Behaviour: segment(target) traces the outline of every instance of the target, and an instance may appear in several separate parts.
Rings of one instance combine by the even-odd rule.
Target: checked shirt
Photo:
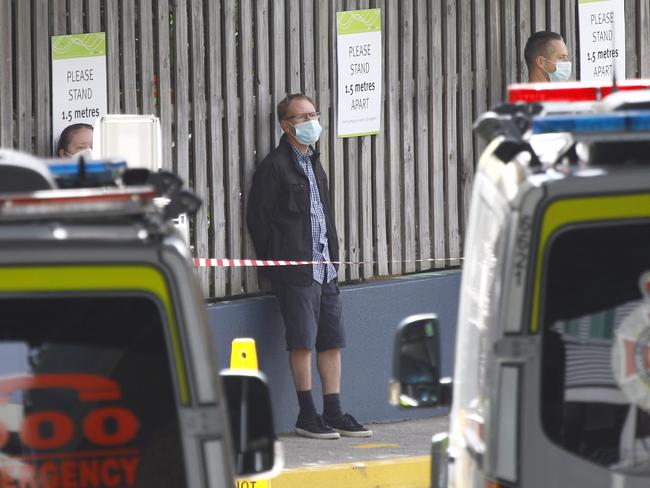
[[[309,181],[311,226],[312,236],[312,251],[313,261],[330,261],[325,215],[323,209],[318,187],[311,160],[313,153],[311,146],[308,150],[307,154],[303,154],[292,145],[291,148]],[[313,279],[321,284],[328,283],[336,277],[336,268],[331,264],[326,264],[313,264]]]

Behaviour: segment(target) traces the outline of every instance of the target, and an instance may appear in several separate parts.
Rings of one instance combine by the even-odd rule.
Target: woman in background
[[[62,132],[59,138],[58,144],[55,156],[62,158],[69,158],[73,157],[78,153],[86,149],[92,149],[93,141],[93,128],[91,125],[83,123],[77,123],[66,127]]]

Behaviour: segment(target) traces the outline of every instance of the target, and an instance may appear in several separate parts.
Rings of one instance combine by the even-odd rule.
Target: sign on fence
[[[381,125],[381,108],[382,104],[381,89],[382,70],[381,59],[381,9],[376,9],[337,12],[338,107],[338,124],[337,131],[338,137],[350,137],[379,134]]]
[[[53,148],[55,148],[59,136],[66,126],[77,123],[85,123],[92,124],[96,118],[107,113],[107,94],[106,51],[105,32],[98,33],[52,36],[52,126]]]
[[[615,75],[618,80],[625,78],[625,29],[624,0],[579,0],[579,26],[581,77],[581,81],[611,81]]]

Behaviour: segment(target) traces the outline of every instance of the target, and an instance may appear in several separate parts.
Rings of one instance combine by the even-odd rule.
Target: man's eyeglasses
[[[296,114],[288,117],[284,120],[290,120],[294,119],[300,121],[314,120],[318,120],[320,117],[320,112],[309,112],[311,113]]]

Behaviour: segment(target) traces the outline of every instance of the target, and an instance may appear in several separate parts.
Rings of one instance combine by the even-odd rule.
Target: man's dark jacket
[[[247,207],[247,225],[255,247],[258,259],[283,260],[313,260],[312,243],[309,180],[299,164],[292,150],[286,135],[283,135],[278,146],[259,164],[254,175]],[[329,199],[329,193],[326,175],[319,160],[319,154],[315,151],[311,159],[325,216],[330,257],[331,261],[338,261],[339,252],[338,239]],[[269,280],[295,285],[311,285],[313,278],[313,266],[282,266],[280,267],[260,267],[259,269]]]

